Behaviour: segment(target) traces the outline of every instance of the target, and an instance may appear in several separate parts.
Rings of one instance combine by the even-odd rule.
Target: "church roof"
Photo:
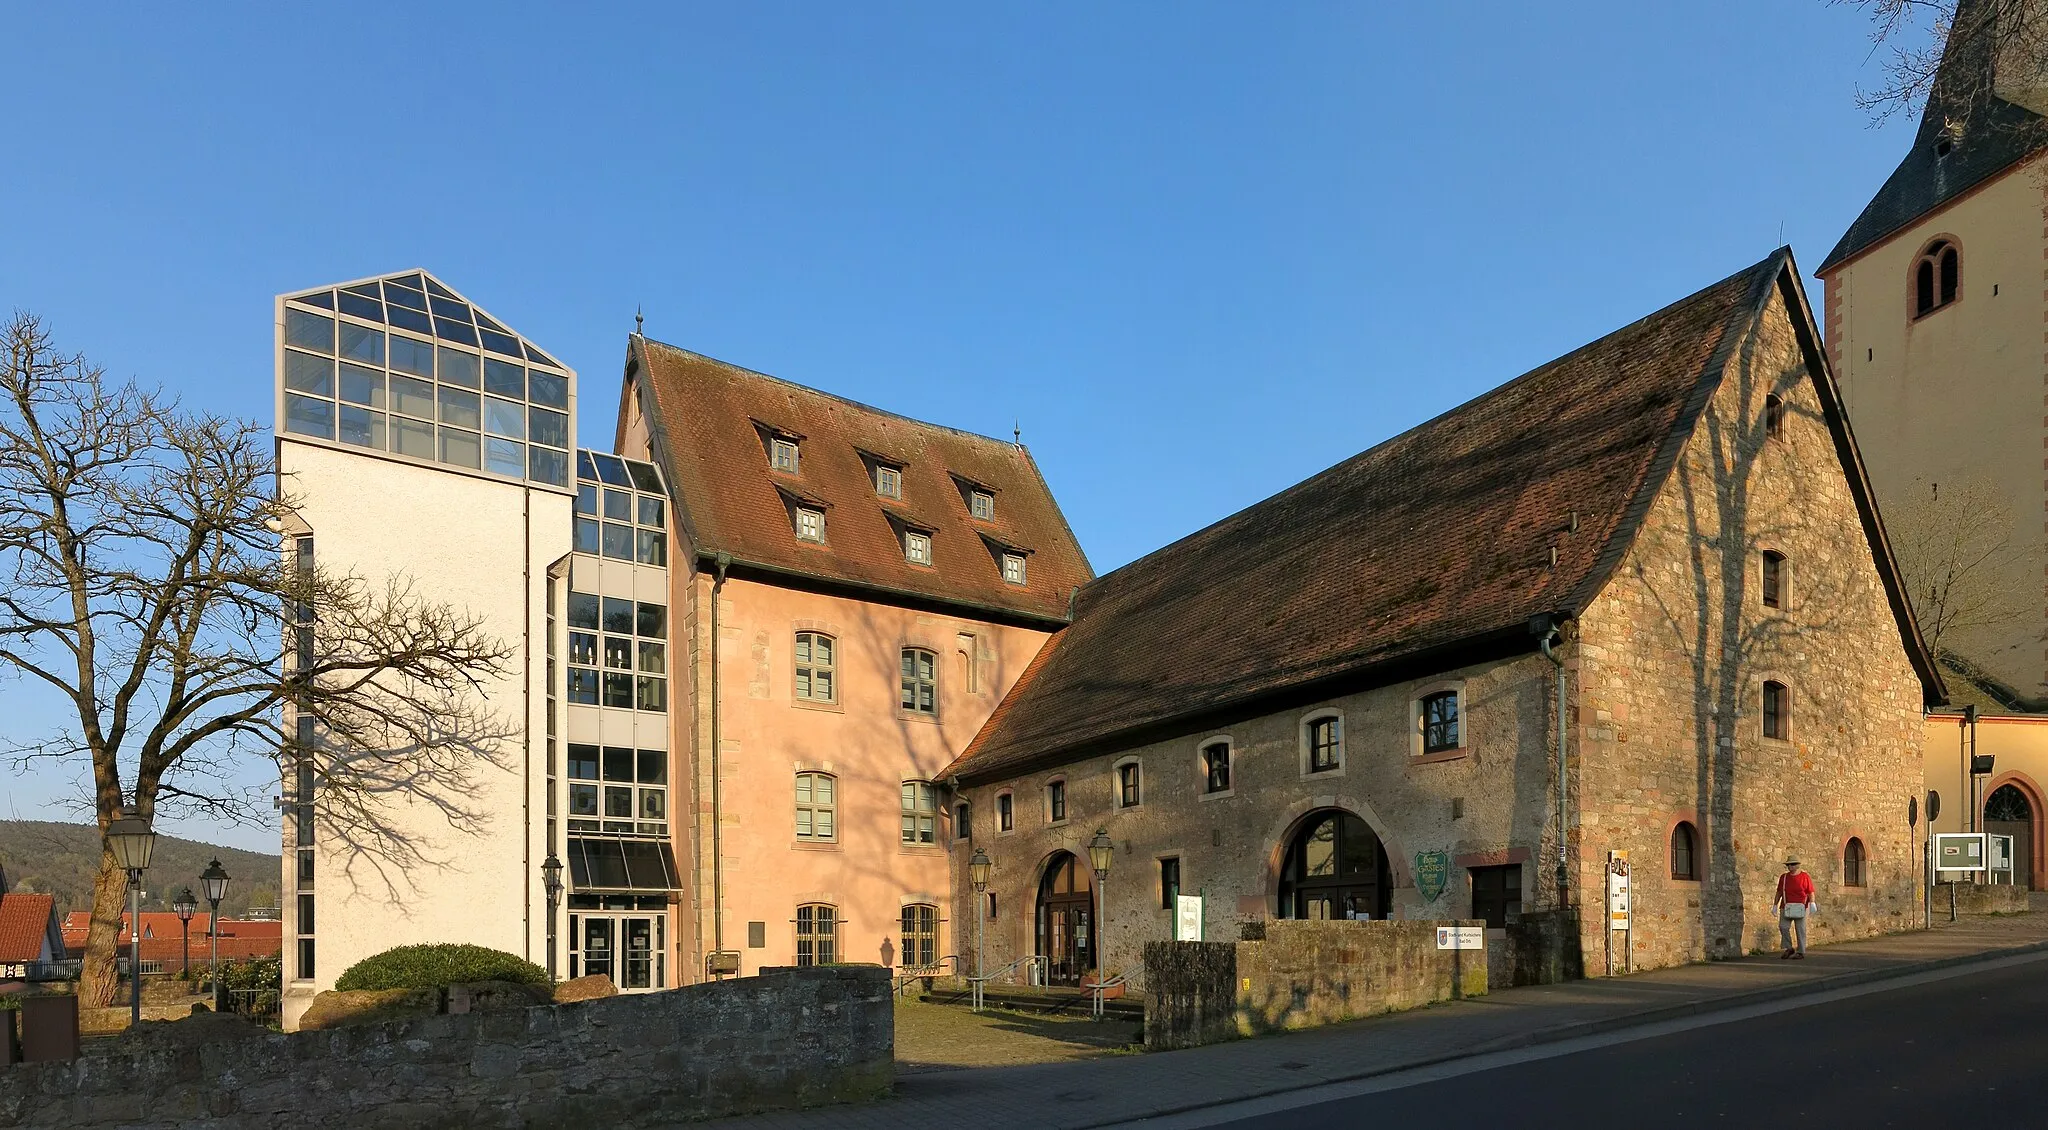
[[[1993,36],[1988,30],[1992,6],[1977,0],[1965,0],[1959,10],[1910,150],[1817,269],[1822,275],[2047,146],[2048,119],[1996,95],[1993,90]],[[1937,148],[1945,139],[1950,147],[1945,154]]]

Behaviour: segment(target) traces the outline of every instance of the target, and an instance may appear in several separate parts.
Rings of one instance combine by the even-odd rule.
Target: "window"
[[[795,826],[797,839],[816,842],[830,842],[836,839],[835,817],[836,807],[836,780],[830,774],[807,772],[797,774],[795,790]]]
[[[970,806],[965,803],[956,804],[955,819],[955,839],[960,840],[971,840],[972,836]]]
[[[1488,928],[1502,928],[1511,923],[1519,921],[1521,910],[1522,867],[1519,863],[1499,866],[1477,867],[1470,869],[1472,896],[1471,918],[1484,920]]]
[[[935,844],[936,809],[934,785],[927,781],[903,781],[901,788],[901,844]]]
[[[1843,884],[1848,887],[1865,887],[1867,882],[1866,871],[1867,858],[1864,846],[1860,838],[1852,837],[1844,845],[1843,864]]]
[[[1205,776],[1205,792],[1210,794],[1226,792],[1231,789],[1231,750],[1228,742],[1220,741],[1209,744],[1202,749],[1202,757]]]
[[[1699,877],[1696,849],[1697,840],[1695,826],[1689,822],[1681,821],[1672,830],[1669,849],[1670,877],[1675,880],[1697,881]]]
[[[1423,732],[1423,750],[1424,754],[1451,751],[1460,748],[1459,692],[1445,691],[1428,695],[1421,700],[1420,709]]]
[[[778,437],[770,441],[770,463],[773,470],[794,474],[799,473],[799,449],[797,441],[788,438]]]
[[[1026,559],[1022,554],[1004,553],[1002,559],[1002,578],[1008,583],[1021,586],[1026,583]]]
[[[571,704],[592,705],[656,712],[666,711],[666,610],[664,605],[572,592],[569,596],[569,612],[567,694]]]
[[[1767,437],[1775,439],[1781,438],[1784,415],[1784,401],[1776,394],[1767,395],[1765,406],[1765,424]]]
[[[578,552],[649,565],[666,567],[668,542],[665,524],[665,494],[658,471],[652,465],[595,452],[579,451],[573,549]],[[510,434],[516,422],[512,416],[504,415],[501,434]],[[486,400],[486,414],[502,402]],[[489,440],[493,452],[505,441]],[[516,444],[506,446],[507,458]]]
[[[1782,608],[1784,603],[1783,582],[1783,554],[1766,549],[1761,555],[1761,598],[1764,606],[1775,609]]]
[[[992,493],[981,490],[974,490],[969,492],[969,506],[972,517],[982,520],[992,520],[995,501]]]
[[[1118,807],[1124,808],[1137,807],[1141,802],[1141,769],[1138,763],[1132,762],[1117,767],[1118,792]]]
[[[922,649],[908,648],[901,651],[901,693],[899,702],[902,710],[927,715],[936,715],[936,685],[935,658],[932,652]]]
[[[667,832],[667,790],[668,756],[665,751],[573,744],[567,746],[568,759],[569,831],[574,832],[600,832],[611,835],[665,836]]]
[[[875,466],[875,487],[878,496],[901,499],[901,472],[899,468],[880,464]]]
[[[1762,691],[1762,721],[1764,737],[1779,740],[1789,740],[1789,693],[1783,685],[1774,681],[1765,681]]]
[[[824,515],[822,511],[805,507],[798,507],[794,509],[796,537],[800,540],[823,543],[824,539]]]
[[[1008,832],[1014,830],[1014,802],[1012,793],[1005,792],[998,795],[996,799],[997,825],[997,830],[1001,832]]]
[[[916,531],[906,530],[904,534],[904,549],[906,560],[915,564],[928,565],[932,564],[932,546],[929,534]]]
[[[1307,731],[1309,751],[1308,764],[1309,772],[1322,772],[1337,769],[1341,763],[1341,716],[1332,715],[1310,720],[1307,724]]]
[[[1163,909],[1175,910],[1181,889],[1181,869],[1179,857],[1166,857],[1159,860],[1160,892],[1160,904]]]
[[[1055,781],[1048,784],[1046,792],[1049,821],[1053,823],[1064,822],[1067,818],[1066,786],[1064,781]]]
[[[806,904],[798,908],[796,938],[797,942],[796,965],[804,966],[836,964],[837,959],[836,944],[837,908],[828,904]]]
[[[1955,302],[1959,291],[1959,249],[1946,239],[1937,239],[1926,248],[1916,262],[1914,278],[1914,308],[1916,317],[1923,316]]]
[[[938,919],[936,906],[928,904],[908,904],[901,908],[901,923],[899,965],[906,969],[932,969],[938,967]]]
[[[816,632],[803,631],[795,634],[795,671],[794,696],[797,700],[821,703],[836,702],[836,691],[834,657],[835,641],[831,636]]]

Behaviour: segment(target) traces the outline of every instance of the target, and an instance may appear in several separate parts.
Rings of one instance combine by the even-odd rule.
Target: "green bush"
[[[398,947],[359,961],[342,973],[335,983],[338,991],[444,988],[451,985],[487,981],[502,981],[545,986],[550,980],[545,970],[514,955],[484,947],[466,944],[424,944]]]

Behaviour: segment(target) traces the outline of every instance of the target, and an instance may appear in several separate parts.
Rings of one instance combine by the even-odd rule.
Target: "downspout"
[[[1563,658],[1554,649],[1554,645],[1563,643],[1561,629],[1553,623],[1541,640],[1542,654],[1554,665],[1557,724],[1557,768],[1558,856],[1556,870],[1558,909],[1563,910],[1568,906],[1569,876],[1567,845],[1567,692],[1566,670]]]
[[[532,891],[534,871],[531,855],[532,806],[531,801],[532,702],[531,687],[533,667],[531,619],[532,605],[531,578],[532,550],[531,489],[522,490],[522,622],[521,659],[524,666],[521,683],[522,733],[522,856],[521,879],[522,905],[522,954],[530,960],[532,956]]]
[[[711,646],[710,705],[711,733],[711,800],[714,912],[714,954],[719,955],[715,960],[721,961],[724,953],[722,929],[722,793],[720,779],[720,755],[722,743],[720,716],[720,643],[719,604],[731,558],[729,554],[721,552],[714,559],[714,579],[710,619]]]

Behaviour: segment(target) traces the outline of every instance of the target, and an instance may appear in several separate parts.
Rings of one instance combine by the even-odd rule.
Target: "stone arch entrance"
[[[1048,858],[1038,889],[1036,912],[1036,953],[1045,958],[1049,985],[1079,986],[1084,976],[1096,967],[1095,911],[1092,871],[1072,853],[1060,850]]]
[[[2040,798],[2029,782],[2016,776],[2008,776],[1997,781],[1986,791],[1983,815],[1983,829],[1991,835],[2010,835],[2013,839],[2014,882],[2032,889],[2042,889],[2044,885],[2040,871],[2044,862],[2041,840],[2044,831]]]
[[[1386,919],[1391,909],[1392,887],[1390,862],[1380,840],[1363,818],[1343,808],[1328,808],[1311,812],[1298,823],[1281,855],[1276,912],[1281,919],[1335,919],[1358,918]]]

